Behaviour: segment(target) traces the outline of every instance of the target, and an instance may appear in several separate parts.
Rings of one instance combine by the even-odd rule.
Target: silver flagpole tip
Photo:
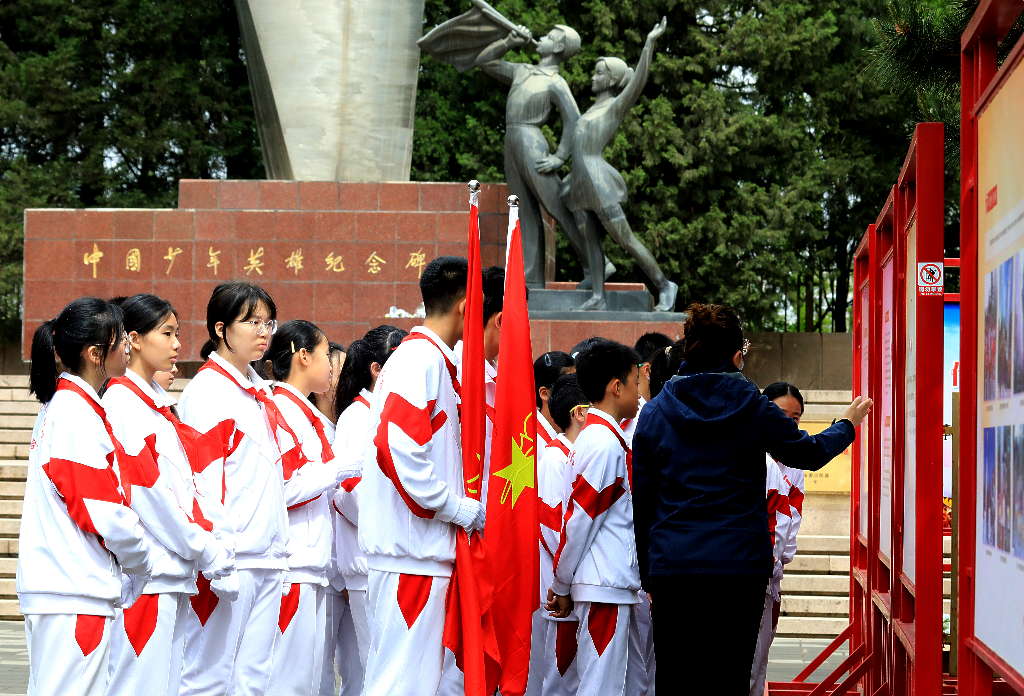
[[[509,207],[519,207],[519,197],[513,194],[513,195],[508,196],[507,201]]]
[[[468,188],[471,193],[479,192],[481,184],[478,180],[473,179],[468,182]]]

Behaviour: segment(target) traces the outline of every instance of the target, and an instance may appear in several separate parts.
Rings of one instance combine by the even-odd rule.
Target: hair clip
[[[294,346],[294,341],[292,341],[290,342],[291,352],[294,353],[296,352],[295,344]]]
[[[666,356],[670,356],[671,354],[672,345],[671,345],[664,347],[664,352]]]
[[[745,356],[747,355],[752,345],[750,340],[745,338],[742,345],[741,352],[742,355]]]

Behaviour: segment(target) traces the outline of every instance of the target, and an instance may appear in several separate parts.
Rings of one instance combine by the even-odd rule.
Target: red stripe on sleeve
[[[432,519],[436,513],[420,506],[411,498],[401,482],[394,463],[389,440],[389,431],[392,424],[396,425],[409,437],[420,446],[424,446],[446,421],[446,415],[442,410],[432,420],[430,414],[437,401],[431,401],[422,409],[416,407],[399,394],[392,392],[388,396],[381,414],[381,420],[374,441],[377,451],[377,462],[385,476],[392,482],[400,496],[414,515],[427,519]]]

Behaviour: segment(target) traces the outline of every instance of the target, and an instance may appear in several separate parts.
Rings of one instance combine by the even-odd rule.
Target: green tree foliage
[[[665,14],[670,28],[659,43],[651,78],[642,98],[605,154],[622,173],[632,194],[626,208],[634,229],[681,287],[680,299],[725,301],[740,308],[750,324],[761,329],[846,330],[852,252],[867,224],[873,221],[901,164],[911,127],[908,106],[867,74],[868,50],[877,42],[870,21],[885,8],[882,0],[586,0],[573,4],[547,0],[509,0],[493,3],[504,15],[539,34],[559,22],[575,27],[583,36],[583,50],[564,69],[582,110],[590,104],[588,77],[597,57],[614,54],[634,64],[649,28]],[[463,74],[428,58],[423,63],[419,85],[413,175],[427,180],[500,179],[504,89],[477,72]],[[467,9],[464,0],[427,0],[427,27]],[[642,280],[635,266],[613,243],[605,248],[621,271],[615,279]],[[559,256],[559,276],[577,277],[578,263],[562,238]]]
[[[7,335],[16,334],[19,320],[23,209],[30,207],[173,207],[179,178],[225,176],[249,179],[263,175],[237,21],[232,3],[213,0],[178,2],[167,0],[12,0],[0,4],[0,326]]]

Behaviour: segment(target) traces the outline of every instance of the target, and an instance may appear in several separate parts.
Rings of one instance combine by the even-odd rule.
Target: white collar
[[[555,437],[558,433],[549,422],[543,414],[541,410],[537,407],[536,411],[539,424],[551,438]]]
[[[98,404],[102,404],[97,393],[90,384],[78,376],[65,371],[61,373],[60,378],[65,379],[75,384],[85,391],[85,393],[93,399]]]
[[[368,402],[372,402],[373,394],[372,392],[364,388],[360,390],[359,395],[363,397]]]
[[[150,397],[158,408],[176,405],[176,400],[167,393],[160,385],[153,382],[148,383],[137,373],[130,368],[126,370],[125,376],[138,387],[143,391],[143,393]]]
[[[588,416],[592,414],[606,422],[621,437],[623,441],[626,441],[625,433],[621,428],[616,420],[609,414],[594,406],[591,406],[588,410]]]
[[[233,365],[215,351],[210,353],[209,358],[215,362],[224,369],[244,388],[248,388],[252,387],[260,389],[265,388],[267,382],[261,379],[251,366],[247,366],[247,373],[244,375]]]
[[[574,443],[568,440],[564,433],[558,433],[554,439],[558,440],[564,444],[564,445],[570,449],[573,449]]]
[[[431,339],[437,346],[449,361],[456,365],[461,360],[453,351],[433,330],[421,325],[414,327],[409,334],[419,333]]]
[[[307,395],[303,394],[293,386],[288,383],[279,381],[272,384],[275,388],[279,387],[288,391],[303,401],[308,405],[316,412],[318,410],[308,399]]]

